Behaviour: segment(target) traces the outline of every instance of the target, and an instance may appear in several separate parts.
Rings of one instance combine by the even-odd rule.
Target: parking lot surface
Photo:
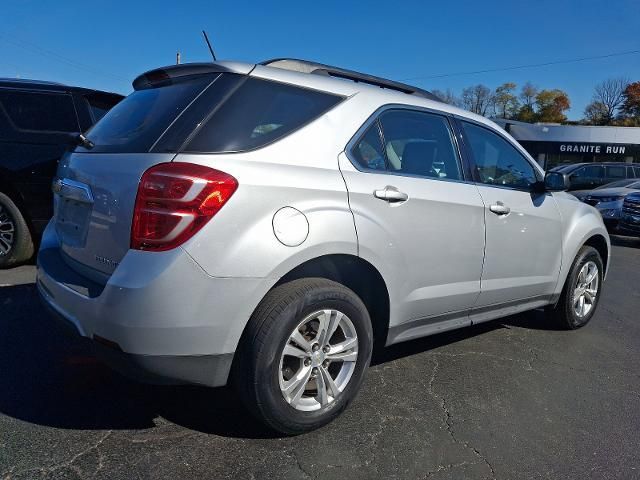
[[[69,338],[51,323],[36,297],[33,265],[0,272],[0,479],[150,479],[207,478],[260,479],[405,478],[428,479],[640,478],[640,240],[618,237],[614,241],[612,265],[597,314],[586,328],[573,332],[559,330],[536,311],[396,346],[378,355],[361,392],[349,410],[334,423],[316,432],[295,438],[278,438],[255,423],[229,389],[210,390],[193,387],[156,387],[134,383],[114,373],[94,360],[82,342]]]

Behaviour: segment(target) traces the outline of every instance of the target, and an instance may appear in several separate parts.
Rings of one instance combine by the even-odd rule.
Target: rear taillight
[[[204,166],[188,163],[173,162],[156,165],[145,172],[140,181],[137,194],[131,232],[131,249],[163,251],[177,247],[189,239],[207,223],[223,206],[233,194],[238,186],[237,180],[229,174]]]

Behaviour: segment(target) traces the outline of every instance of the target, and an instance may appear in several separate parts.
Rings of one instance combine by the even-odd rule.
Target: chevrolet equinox
[[[370,361],[374,344],[385,346],[542,307],[567,329],[582,327],[594,316],[609,260],[610,241],[599,212],[566,193],[570,179],[559,171],[545,174],[519,144],[489,120],[446,104],[425,90],[377,77],[307,61],[280,59],[254,65],[231,62],[177,65],[150,71],[133,80],[134,91],[105,115],[86,135],[87,141],[62,157],[53,186],[56,213],[46,229],[38,257],[38,290],[54,315],[92,343],[98,355],[122,373],[155,383],[186,383],[216,386],[232,383],[251,412],[268,426],[287,435],[319,428],[339,415],[356,396]]]

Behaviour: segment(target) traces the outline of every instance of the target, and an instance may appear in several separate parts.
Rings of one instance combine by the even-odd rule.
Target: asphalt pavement
[[[618,237],[614,239],[612,264],[597,314],[586,328],[571,332],[560,330],[540,312],[532,312],[388,348],[374,360],[360,395],[340,419],[319,431],[293,438],[278,437],[262,428],[244,411],[234,393],[228,389],[147,386],[127,380],[98,363],[80,340],[69,338],[50,322],[36,296],[33,265],[0,272],[0,479],[279,479],[589,479],[640,479],[640,240]]]

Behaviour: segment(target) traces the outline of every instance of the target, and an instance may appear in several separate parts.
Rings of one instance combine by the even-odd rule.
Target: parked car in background
[[[133,81],[134,92],[110,111],[88,134],[91,145],[79,146],[62,158],[54,185],[56,212],[44,234],[38,257],[37,288],[56,318],[87,339],[104,359],[121,372],[155,382],[233,385],[251,413],[274,429],[291,435],[312,430],[336,418],[356,396],[370,361],[375,340],[381,347],[542,307],[565,329],[582,328],[594,315],[609,262],[610,240],[599,213],[565,192],[569,178],[557,172],[546,173],[510,135],[488,119],[443,103],[429,92],[385,79],[311,62],[283,59],[256,64],[228,62],[173,65],[145,73]]]
[[[0,269],[28,260],[33,254],[42,232],[52,214],[51,184],[60,158],[75,134],[85,132],[113,106],[122,99],[121,95],[49,82],[26,80],[0,79]]]
[[[608,229],[615,230],[618,226],[622,211],[624,198],[628,195],[640,191],[640,179],[633,179],[629,180],[623,180],[606,185],[593,190],[586,195],[582,201],[597,208],[603,217],[604,222]]]
[[[636,165],[617,162],[608,162],[604,163],[580,163],[563,165],[559,165],[551,169],[551,171],[560,172],[569,176],[570,184],[570,191],[579,198],[582,194],[578,191],[589,191],[600,186],[619,180],[627,179],[640,178],[640,165]]]
[[[626,196],[623,202],[621,218],[618,227],[619,232],[625,235],[640,237],[640,192],[632,193]]]
[[[607,188],[619,187],[623,187],[632,183],[634,183],[640,180],[640,178],[629,178],[627,179],[619,180],[606,184],[600,186],[593,189],[583,190],[579,190],[571,191],[570,193],[583,202],[587,196],[592,192]]]

